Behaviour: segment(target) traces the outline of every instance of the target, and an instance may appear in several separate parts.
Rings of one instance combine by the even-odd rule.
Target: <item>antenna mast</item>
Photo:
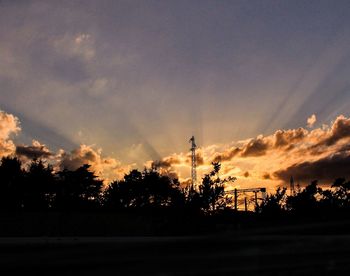
[[[293,176],[291,176],[290,181],[290,195],[292,196],[296,195],[295,194],[294,179]]]
[[[197,186],[196,188],[197,183],[196,185],[197,180],[196,169],[197,164],[196,163],[196,149],[197,147],[195,143],[195,138],[196,137],[192,136],[189,141],[190,144],[191,142],[191,152],[192,162],[191,171],[192,185],[192,189],[196,190]]]

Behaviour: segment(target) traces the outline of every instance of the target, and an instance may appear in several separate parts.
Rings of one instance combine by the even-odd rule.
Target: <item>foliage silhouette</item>
[[[55,179],[51,165],[45,165],[42,160],[33,160],[31,163],[27,172],[25,172],[25,176],[23,184],[23,205],[26,209],[35,210],[41,210],[46,209],[52,206],[55,194]]]
[[[211,172],[203,177],[202,183],[199,187],[199,198],[201,206],[200,207],[206,212],[214,212],[218,210],[223,210],[227,205],[228,200],[225,196],[225,183],[229,182],[233,182],[237,179],[233,177],[222,179],[218,176],[222,165],[218,162],[213,162],[212,164],[213,168]]]
[[[190,185],[182,187],[178,180],[163,174],[155,167],[141,171],[133,170],[126,174],[122,180],[115,180],[103,190],[103,180],[98,178],[92,170],[90,165],[84,165],[75,170],[66,169],[59,171],[53,168],[43,160],[33,160],[24,164],[18,159],[14,157],[3,157],[0,163],[0,211],[22,210],[27,211],[65,211],[104,211],[114,213],[133,212],[150,215],[161,214],[169,220],[170,216],[174,221],[196,224],[203,217],[207,217],[214,224],[224,218],[231,223],[242,217],[232,210],[229,199],[225,195],[225,184],[234,182],[237,178],[220,178],[221,163],[212,163],[212,170],[204,176],[197,190],[191,189]],[[350,201],[350,182],[343,178],[337,178],[329,189],[320,188],[316,180],[304,188],[299,188],[293,195],[287,196],[285,188],[278,188],[275,193],[270,194],[256,206],[255,218],[260,217],[273,219],[293,216],[293,218],[340,217],[349,217]]]
[[[289,196],[286,201],[286,206],[288,210],[299,215],[304,215],[309,213],[313,213],[317,210],[318,206],[317,195],[319,191],[317,187],[318,181],[314,180],[307,186],[302,190],[298,192],[293,196]]]
[[[23,185],[24,177],[24,172],[21,167],[21,163],[19,159],[10,157],[4,157],[1,159],[0,172],[0,209],[18,209],[22,207],[23,201],[22,203],[24,189]]]
[[[58,173],[58,179],[56,197],[55,204],[58,209],[90,209],[100,207],[102,184],[103,186],[103,181],[98,179],[94,172],[89,171],[90,165],[85,164],[74,171],[70,171],[66,169]]]
[[[162,175],[154,168],[146,169],[142,172],[135,170],[130,171],[129,174],[125,175],[123,180],[111,183],[104,193],[104,202],[107,207],[115,209],[132,208],[164,207],[181,206],[184,202],[184,195],[181,193],[180,184],[177,179],[172,179],[168,176]]]
[[[285,208],[286,200],[286,188],[284,188],[278,187],[275,194],[268,194],[265,199],[261,203],[256,206],[256,210],[258,213],[262,213],[265,215],[273,216],[278,215],[280,215],[284,212]]]
[[[350,181],[347,181],[343,178],[339,178],[334,181],[332,188],[334,188],[333,197],[333,202],[340,208],[349,208],[350,206]]]

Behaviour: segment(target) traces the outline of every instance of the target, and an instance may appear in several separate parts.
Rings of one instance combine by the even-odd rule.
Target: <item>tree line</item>
[[[273,216],[282,216],[288,214],[297,217],[327,217],[336,215],[347,216],[350,214],[350,181],[348,181],[344,178],[337,178],[330,186],[330,188],[325,188],[319,187],[317,179],[313,181],[303,189],[299,187],[293,194],[287,195],[287,188],[278,188],[275,193],[268,195],[262,203],[257,206],[256,211],[263,214]]]
[[[102,179],[98,178],[89,165],[84,165],[75,170],[64,169],[56,172],[52,166],[41,160],[32,160],[29,165],[24,168],[22,163],[17,157],[2,157],[0,167],[0,210],[29,210],[33,211],[48,210],[149,210],[160,209],[190,211],[205,214],[215,214],[232,209],[232,198],[225,194],[225,184],[237,180],[233,177],[222,179],[219,175],[221,163],[214,163],[211,171],[203,177],[197,190],[190,186],[182,187],[177,179],[161,174],[158,169],[154,167],[140,171],[135,169],[124,175],[123,179],[114,181],[104,188]],[[294,194],[287,195],[287,188],[279,188],[273,193],[266,196],[260,203],[255,206],[255,214],[260,215],[277,216],[287,214],[299,216],[345,212],[350,211],[350,182],[340,177],[327,189],[322,189],[315,180],[304,188],[298,188]]]
[[[25,169],[22,163],[17,157],[2,157],[0,167],[0,210],[84,210],[107,209],[111,210],[163,208],[168,209],[189,209],[201,212],[213,212],[227,207],[224,192],[224,183],[228,180],[219,178],[220,163],[213,164],[213,170],[205,176],[197,191],[191,187],[182,188],[178,180],[162,174],[154,167],[140,171],[135,169],[126,174],[122,180],[115,180],[104,189],[103,180],[97,177],[88,163],[75,170],[64,169],[56,172],[51,165],[46,163],[42,160],[32,160]]]

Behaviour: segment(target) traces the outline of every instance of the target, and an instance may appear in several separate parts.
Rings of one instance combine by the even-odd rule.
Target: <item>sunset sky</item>
[[[135,1],[12,1],[1,0],[0,5],[0,116],[0,156],[15,154],[24,160],[32,156],[44,158],[60,167],[74,168],[87,162],[103,177],[112,180],[133,168],[141,169],[155,161],[165,170],[175,173],[184,181],[190,176],[188,139],[194,134],[198,145],[199,176],[209,171],[211,161],[222,161],[222,176],[234,175],[238,178],[236,185],[241,187],[274,186],[286,181],[293,175],[297,182],[305,183],[317,178],[326,185],[339,176],[350,177],[350,1],[204,1],[159,0]]]

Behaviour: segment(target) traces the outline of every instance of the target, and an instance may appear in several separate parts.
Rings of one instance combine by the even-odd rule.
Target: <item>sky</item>
[[[184,181],[190,176],[189,139],[194,134],[198,147],[199,177],[210,170],[211,161],[221,161],[223,176],[234,175],[238,186],[272,186],[288,180],[292,174],[301,183],[318,178],[326,184],[338,176],[347,177],[350,163],[347,145],[350,140],[349,114],[350,100],[350,1],[222,1],[166,1],[117,1],[10,1],[0,0],[0,133],[0,156],[15,154],[25,159],[35,156],[45,158],[61,167],[73,168],[86,162],[91,163],[98,173],[109,180],[119,177],[132,168],[141,168],[155,161],[163,170],[174,173]]]

